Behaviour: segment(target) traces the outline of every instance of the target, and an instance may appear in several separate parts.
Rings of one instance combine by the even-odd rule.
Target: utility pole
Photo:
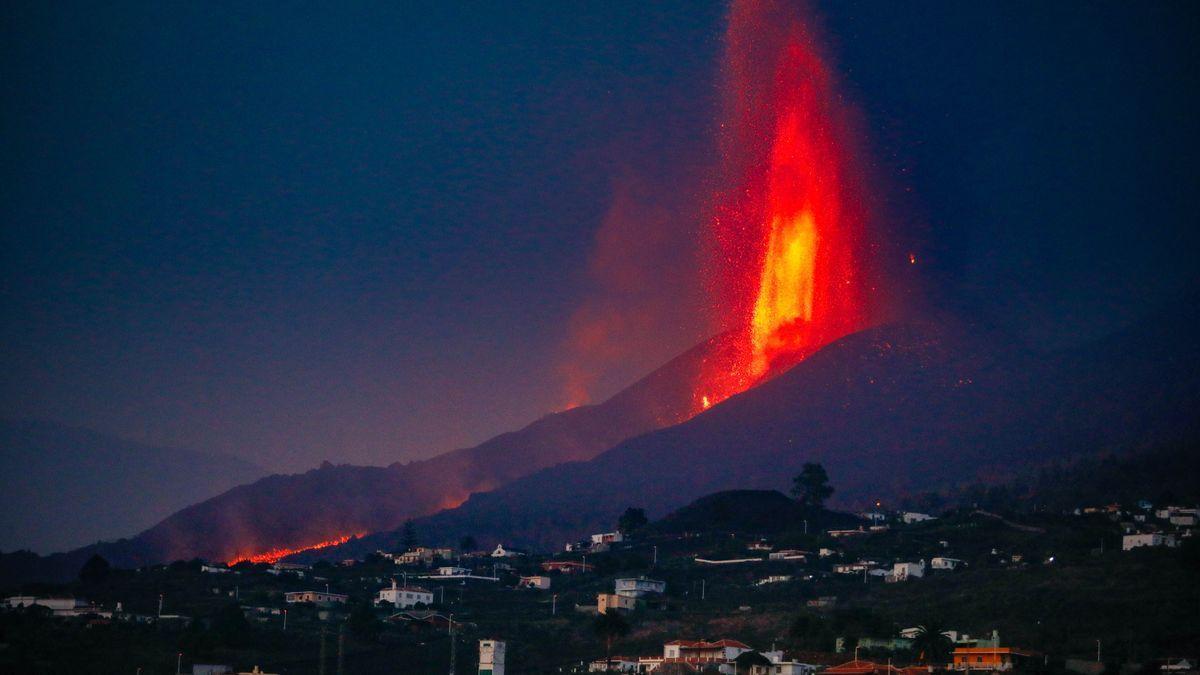
[[[176,675],[181,675],[181,669],[182,651],[177,654],[177,662]]]
[[[1096,660],[1098,664],[1101,660],[1101,640],[1097,638],[1096,642],[1097,646],[1097,653]]]
[[[283,609],[283,632],[286,632],[287,624],[287,619],[288,613],[287,609]]]
[[[163,601],[164,597],[161,592],[158,597],[158,608],[157,615],[160,619],[162,615],[163,605]]]
[[[345,624],[339,625],[338,642],[337,669],[337,675],[344,675],[344,653],[345,631]]]
[[[655,567],[657,566],[657,545],[653,545],[653,561],[652,566]]]
[[[450,660],[449,675],[457,675],[456,660],[456,648],[453,617],[452,613],[449,618],[449,625],[448,627],[450,639]]]
[[[706,599],[706,580],[702,578],[702,601]]]
[[[320,636],[319,659],[319,675],[326,675],[326,666],[327,654],[326,637],[327,629],[322,625]]]
[[[552,616],[556,616],[556,608],[557,594],[553,594],[552,597]]]

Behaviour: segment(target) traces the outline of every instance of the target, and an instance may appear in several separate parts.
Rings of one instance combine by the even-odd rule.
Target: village
[[[104,636],[115,652],[91,654],[92,663],[141,664],[144,673],[273,673],[440,672],[485,674],[571,672],[856,675],[948,671],[1101,673],[1196,672],[1195,571],[1191,569],[1199,511],[1193,504],[1093,504],[1054,514],[1001,514],[978,508],[931,510],[877,508],[853,514],[808,508],[806,517],[757,532],[738,525],[803,507],[775,491],[736,491],[712,495],[654,524],[632,506],[608,530],[539,554],[503,544],[481,548],[468,538],[455,547],[420,545],[412,531],[399,549],[338,561],[223,564],[196,560],[133,570],[113,570],[93,559],[70,588],[23,588],[3,599],[4,635],[0,661],[37,645],[19,643],[23,624],[56,621],[60,632]],[[1067,621],[1060,611],[1106,594],[1107,609],[1119,612],[1122,603],[1160,602],[1161,621],[1141,636],[1115,630],[1116,616],[1100,611]],[[119,652],[123,634],[155,637],[140,653]],[[1066,585],[1079,586],[1077,597],[1064,597]],[[1173,625],[1175,635],[1163,635],[1157,625]],[[1127,599],[1118,590],[1133,584]]]

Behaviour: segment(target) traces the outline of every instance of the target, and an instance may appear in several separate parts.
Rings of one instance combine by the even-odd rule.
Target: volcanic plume
[[[695,390],[698,411],[750,387],[772,372],[793,365],[829,342],[866,327],[868,314],[864,246],[867,217],[861,175],[857,168],[853,114],[836,89],[833,73],[817,42],[817,27],[802,20],[794,5],[764,0],[742,0],[731,7],[725,42],[724,81],[725,102],[722,148],[728,191],[721,197],[711,230],[718,252],[708,281],[715,306],[737,336],[734,349],[709,363]]]

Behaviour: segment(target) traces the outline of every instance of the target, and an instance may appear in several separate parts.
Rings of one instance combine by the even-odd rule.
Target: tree
[[[474,537],[470,535],[462,537],[459,543],[459,548],[461,552],[471,552],[478,549],[478,545]]]
[[[357,602],[352,608],[347,620],[347,625],[351,633],[360,638],[372,640],[380,633],[381,623],[373,608],[369,602]]]
[[[98,554],[94,554],[85,563],[81,569],[79,575],[80,580],[86,585],[94,585],[103,582],[107,577],[110,571],[110,566],[107,560],[102,557]]]
[[[629,534],[645,526],[648,521],[644,509],[640,508],[628,507],[618,520],[618,530],[626,534]]]
[[[613,643],[630,633],[630,624],[619,614],[617,610],[613,609],[598,615],[593,624],[593,630],[600,639],[605,642],[606,666],[606,671],[611,670],[611,656]]]
[[[834,489],[828,485],[829,480],[827,472],[820,463],[805,463],[801,473],[794,478],[792,494],[799,502],[808,507],[818,509],[824,506],[824,502],[833,494]]]
[[[953,644],[940,623],[930,622],[919,626],[911,649],[918,655],[918,659],[927,664],[939,664],[948,662],[953,649]]]
[[[248,645],[250,641],[251,626],[238,602],[232,602],[224,605],[210,617],[211,632],[220,644],[229,647],[240,647]]]
[[[404,552],[409,551],[417,545],[417,536],[412,519],[405,521],[402,528],[401,543]]]

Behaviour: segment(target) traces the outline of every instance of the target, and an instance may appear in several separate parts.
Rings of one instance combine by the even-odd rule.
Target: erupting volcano
[[[731,190],[719,205],[713,228],[719,251],[719,270],[709,276],[715,303],[733,324],[725,327],[736,335],[733,348],[708,362],[695,390],[696,410],[702,410],[761,381],[768,374],[795,364],[826,344],[866,326],[862,245],[866,214],[854,158],[853,115],[836,91],[831,71],[817,45],[814,28],[801,22],[792,6],[753,0],[733,4],[726,36],[723,156]]]

